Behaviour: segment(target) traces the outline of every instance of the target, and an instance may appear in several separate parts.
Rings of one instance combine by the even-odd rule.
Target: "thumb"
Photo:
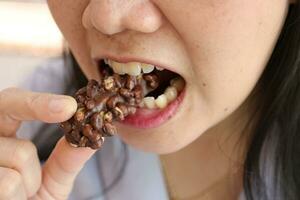
[[[73,186],[74,179],[83,167],[86,162],[96,151],[89,148],[75,148],[68,144],[64,137],[60,139],[55,148],[43,167],[42,172],[42,184],[37,194],[37,199],[54,200],[63,200],[67,199],[70,192]]]

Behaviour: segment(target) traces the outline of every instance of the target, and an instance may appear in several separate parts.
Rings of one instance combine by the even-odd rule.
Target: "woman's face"
[[[130,124],[118,124],[119,135],[125,142],[143,150],[159,153],[168,153],[176,151],[186,146],[195,140],[210,128],[218,124],[239,108],[249,95],[260,77],[271,54],[285,19],[289,2],[284,0],[169,0],[48,0],[49,6],[55,19],[86,76],[89,78],[100,79],[96,59],[102,59],[106,58],[123,63],[135,61],[148,64],[153,64],[177,73],[185,80],[185,89],[180,94],[182,100],[178,98],[163,109],[148,109],[142,114],[132,117]],[[155,101],[148,101],[149,105],[156,106]],[[125,68],[130,69],[129,65],[121,65]]]

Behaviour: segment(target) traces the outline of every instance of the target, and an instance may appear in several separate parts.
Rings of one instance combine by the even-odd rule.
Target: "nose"
[[[86,29],[93,28],[104,34],[111,35],[121,32],[125,30],[132,30],[147,33],[155,32],[161,26],[162,22],[162,15],[159,9],[149,0],[90,0],[90,2],[84,11],[82,20],[83,24]]]

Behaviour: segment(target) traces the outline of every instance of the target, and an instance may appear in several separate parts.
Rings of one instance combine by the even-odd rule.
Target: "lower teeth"
[[[159,109],[165,108],[165,107],[176,99],[178,95],[183,89],[185,85],[185,84],[184,80],[180,77],[179,77],[172,79],[170,82],[171,85],[166,88],[164,92],[164,94],[159,95],[155,100],[155,98],[151,96],[149,97],[145,97],[143,100],[143,107],[150,109],[161,108]]]
[[[168,102],[166,96],[163,94],[159,96],[155,99],[155,103],[157,107],[163,109],[161,108],[165,108],[168,104]]]
[[[155,98],[153,97],[146,97],[143,99],[144,105],[144,107],[151,109],[155,109],[156,107]]]
[[[164,94],[165,94],[168,101],[170,102],[176,99],[178,94],[178,92],[176,88],[172,86],[170,86],[165,90]]]
[[[185,81],[182,77],[178,76],[170,80],[169,86],[163,91],[160,92],[164,92],[156,97],[153,96],[146,96],[146,94],[148,94],[153,91],[156,90],[160,83],[159,82],[158,76],[154,73],[149,72],[155,67],[153,66],[148,66],[148,68],[143,67],[143,73],[142,73],[138,76],[131,76],[124,73],[120,74],[119,72],[113,74],[119,75],[124,78],[129,80],[130,79],[145,80],[141,82],[140,83],[142,88],[145,93],[145,96],[139,104],[138,106],[143,108],[154,109],[162,109],[175,100],[180,92],[184,89],[185,85]],[[154,68],[160,71],[164,69],[157,67]],[[107,65],[111,68],[109,64],[111,64],[104,61]],[[135,85],[135,83],[132,83],[133,88]],[[155,96],[158,94],[156,92]],[[149,68],[149,71],[146,70]]]

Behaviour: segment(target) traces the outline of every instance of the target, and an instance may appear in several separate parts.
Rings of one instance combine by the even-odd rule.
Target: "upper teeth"
[[[143,73],[149,73],[153,71],[154,69],[154,65],[146,64],[141,64]]]
[[[141,102],[140,107],[144,107],[150,109],[162,109],[166,107],[167,105],[175,100],[180,92],[184,89],[185,85],[185,83],[184,79],[180,77],[175,77],[177,78],[173,78],[170,82],[170,85],[165,89],[164,93],[155,98],[152,96],[144,97],[143,101]],[[155,69],[161,71],[165,69],[149,64],[141,63],[137,62],[121,63],[108,59],[104,59],[104,62],[108,65],[113,69],[114,73],[117,73],[121,75],[127,74],[133,76],[138,76],[142,73],[150,73]],[[147,91],[148,89],[144,83],[142,86],[146,94],[151,91]]]
[[[104,62],[112,67],[113,71],[121,75],[127,74],[133,76],[137,76],[141,74],[142,73],[151,73],[155,68],[155,66],[150,64],[141,63],[137,62],[121,63],[108,59],[104,59]],[[159,70],[163,70],[163,68],[159,68]],[[157,70],[157,67],[156,68]]]
[[[160,71],[164,70],[164,68],[158,67],[156,65],[156,69]]]

